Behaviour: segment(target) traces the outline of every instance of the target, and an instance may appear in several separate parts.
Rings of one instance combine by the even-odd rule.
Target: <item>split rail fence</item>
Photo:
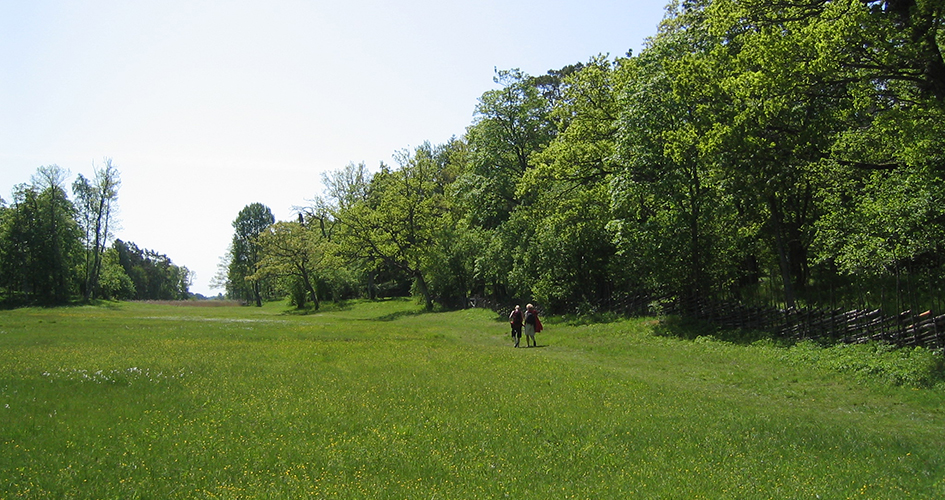
[[[701,300],[675,301],[670,307],[670,312],[707,321],[723,328],[767,331],[778,337],[799,340],[824,340],[847,343],[863,343],[871,341],[886,342],[900,347],[923,346],[932,349],[945,349],[945,315],[935,315],[930,311],[920,312],[906,311],[893,315],[884,314],[880,309],[863,310],[778,309],[767,307],[751,307],[738,304]]]

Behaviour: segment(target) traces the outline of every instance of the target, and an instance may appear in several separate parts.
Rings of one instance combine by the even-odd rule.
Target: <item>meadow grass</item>
[[[125,303],[104,306],[0,311],[0,499],[27,498],[442,498],[577,498],[886,499],[945,498],[945,390],[875,383],[786,356],[787,348],[769,344],[740,345],[699,336],[694,340],[665,334],[651,318],[578,325],[547,319],[537,348],[512,349],[506,323],[485,309],[428,314],[412,301],[359,302],[309,315],[293,315],[286,306],[197,308]]]

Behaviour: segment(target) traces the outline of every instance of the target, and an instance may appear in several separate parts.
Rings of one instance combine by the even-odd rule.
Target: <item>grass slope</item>
[[[282,306],[199,308],[136,304],[0,312],[0,499],[27,498],[686,498],[780,499],[795,498],[945,498],[945,395],[942,390],[886,386],[790,361],[782,348],[762,345],[743,346],[701,338],[694,341],[654,334],[655,322],[641,319],[589,325],[547,324],[536,348],[512,350],[505,323],[483,309],[429,314],[407,300],[361,303],[308,316],[286,314]]]

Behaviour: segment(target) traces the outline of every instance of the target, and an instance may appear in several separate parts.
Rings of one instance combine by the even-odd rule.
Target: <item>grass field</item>
[[[284,306],[199,308],[127,303],[89,307],[0,311],[0,498],[68,498],[376,498],[407,499],[501,498],[858,499],[945,498],[945,388],[897,386],[828,369],[809,352],[807,364],[772,343],[741,344],[669,335],[650,318],[581,325],[547,319],[537,348],[512,349],[505,323],[484,309],[427,314],[411,301],[362,302],[306,316],[289,314]]]

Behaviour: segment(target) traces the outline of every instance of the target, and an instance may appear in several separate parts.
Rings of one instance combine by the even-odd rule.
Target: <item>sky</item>
[[[210,286],[233,235],[232,223],[242,208],[256,202],[269,206],[278,221],[295,219],[295,209],[323,193],[322,174],[362,161],[374,172],[382,162],[394,166],[393,154],[430,142],[436,145],[463,134],[473,120],[478,97],[497,86],[492,79],[496,70],[517,68],[534,76],[607,53],[612,57],[641,51],[647,38],[656,34],[667,0],[464,0],[411,0],[399,2],[376,0],[253,1],[151,0],[0,0],[0,198],[9,203],[14,186],[31,180],[38,167],[55,164],[71,172],[69,186],[78,173],[91,178],[109,157],[121,176],[116,237],[159,252],[195,273],[191,292],[212,296],[223,291]]]

